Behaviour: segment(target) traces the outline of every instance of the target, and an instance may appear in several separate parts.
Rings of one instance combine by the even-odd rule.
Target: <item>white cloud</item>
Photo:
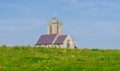
[[[8,9],[9,10],[16,10],[20,12],[24,12],[26,14],[31,14],[32,12],[32,7],[22,4],[12,3],[3,3],[5,4],[0,4],[0,9],[4,8],[2,9],[6,10]]]
[[[3,4],[0,4],[0,8],[11,8],[22,9],[26,9],[30,8],[26,6],[21,4],[11,3],[7,3]]]
[[[59,0],[57,1],[63,3],[68,4],[75,4],[80,0]]]
[[[0,30],[3,31],[22,31],[35,29],[40,28],[38,27],[43,25],[41,21],[40,20],[26,19],[28,20],[23,19],[21,20],[0,20]]]
[[[118,22],[107,21],[103,21],[99,20],[101,21],[94,21],[96,20],[92,21],[86,22],[88,21],[84,22],[86,21],[76,21],[66,22],[70,24],[68,25],[72,27],[69,27],[71,28],[76,27],[74,29],[70,29],[68,28],[67,30],[67,27],[69,26],[65,26],[66,29],[64,29],[68,32],[66,33],[70,33],[70,34],[75,36],[78,37],[104,37],[102,38],[107,37],[105,38],[111,37],[116,38],[114,37],[119,37],[120,35],[120,27],[119,29],[120,25]],[[79,26],[76,26],[77,25]]]
[[[100,28],[103,29],[107,31],[106,33],[108,33],[108,35],[116,36],[120,36],[120,27],[119,29],[120,25],[119,23],[111,22],[113,23],[109,22],[105,22],[101,24]],[[104,32],[104,31],[103,30],[103,32]]]
[[[19,23],[20,21],[21,25],[23,23],[37,23],[41,21],[38,19],[14,19],[12,20],[0,20],[0,24],[6,24]]]
[[[77,0],[58,0],[59,3],[60,1],[60,3],[65,5],[65,7],[63,8],[70,9],[75,9],[87,8],[91,8],[92,11],[94,9],[99,10],[97,9],[104,10],[102,9],[106,10],[105,9],[109,10],[113,9],[120,8],[120,4],[113,2],[115,3],[108,1],[110,0],[104,0],[96,1],[90,0],[92,1],[84,0],[85,1]],[[86,9],[86,10],[87,10],[88,9]]]
[[[119,8],[120,6],[118,3],[108,2],[101,2],[100,4],[104,6],[110,7],[113,8]]]
[[[93,34],[97,34],[97,36],[101,35],[99,36],[103,35],[103,37],[107,37],[111,36],[112,37],[116,37],[120,36],[120,28],[119,30],[120,24],[119,23],[113,22],[103,22],[105,21],[101,22],[99,21],[98,23],[97,21],[95,25],[94,23],[92,28],[96,28],[93,30],[96,30],[96,33]],[[97,31],[98,31],[98,32],[97,33]]]

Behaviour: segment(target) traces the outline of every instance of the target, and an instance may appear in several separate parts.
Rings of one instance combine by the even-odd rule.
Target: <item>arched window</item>
[[[67,40],[67,45],[66,43],[67,48],[70,48],[70,40]]]

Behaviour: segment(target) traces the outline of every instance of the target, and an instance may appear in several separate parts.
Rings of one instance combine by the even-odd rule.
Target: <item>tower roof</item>
[[[53,16],[53,20],[58,20],[56,16]]]
[[[54,16],[51,21],[52,24],[58,24],[58,22],[60,22],[56,16]]]

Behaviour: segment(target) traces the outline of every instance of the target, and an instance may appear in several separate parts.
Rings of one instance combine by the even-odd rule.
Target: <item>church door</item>
[[[67,48],[70,48],[70,40],[67,40],[67,45],[66,43]]]

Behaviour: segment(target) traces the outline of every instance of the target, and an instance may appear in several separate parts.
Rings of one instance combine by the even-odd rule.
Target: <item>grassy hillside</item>
[[[120,50],[108,50],[88,49],[70,49],[48,48],[44,48],[28,47],[30,46],[25,47],[21,46],[22,47],[15,46],[10,48],[5,46],[1,46],[0,49],[0,71],[120,71]]]

